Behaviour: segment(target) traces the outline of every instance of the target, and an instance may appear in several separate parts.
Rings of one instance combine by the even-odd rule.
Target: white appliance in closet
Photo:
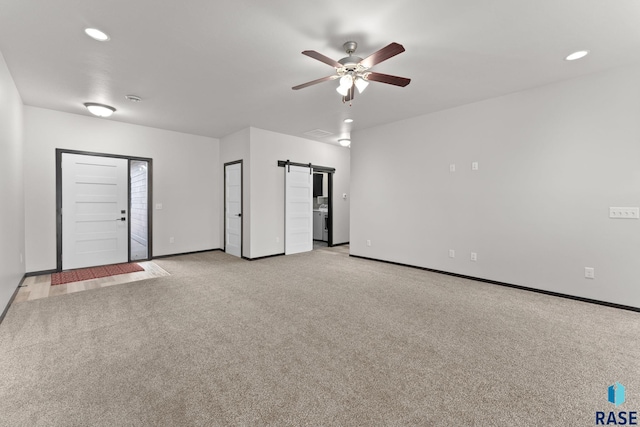
[[[313,239],[315,240],[328,241],[328,210],[327,205],[320,205],[319,208],[314,210],[313,215]]]

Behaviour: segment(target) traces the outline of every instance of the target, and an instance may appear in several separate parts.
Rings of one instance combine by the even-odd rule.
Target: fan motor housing
[[[358,65],[363,59],[359,57],[355,56],[349,56],[339,60],[338,62],[343,65],[346,70],[351,71],[355,71],[358,66]]]

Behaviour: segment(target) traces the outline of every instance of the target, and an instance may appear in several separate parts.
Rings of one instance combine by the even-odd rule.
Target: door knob
[[[236,214],[236,216],[240,217],[243,215],[240,213],[238,214]]]

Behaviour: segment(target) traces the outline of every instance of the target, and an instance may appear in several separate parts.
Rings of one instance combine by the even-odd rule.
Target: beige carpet
[[[366,426],[395,425],[458,426],[594,426],[596,412],[616,409],[607,402],[607,387],[617,381],[627,386],[627,401],[618,410],[640,410],[640,314],[407,268],[348,257],[345,247],[250,262],[215,252],[156,260],[171,276],[12,305],[0,329],[0,426],[130,426],[323,425]]]

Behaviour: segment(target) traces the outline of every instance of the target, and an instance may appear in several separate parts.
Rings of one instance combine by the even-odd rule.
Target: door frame
[[[147,162],[148,167],[147,171],[148,177],[147,211],[148,231],[147,241],[148,243],[148,260],[152,259],[152,238],[153,234],[152,229],[152,180],[153,160],[149,158],[83,151],[55,148],[56,166],[56,252],[57,262],[56,271],[62,271],[62,241],[63,237],[62,220],[62,154],[69,154],[82,155],[113,158],[126,159],[128,164],[127,173],[127,194],[129,218],[131,210],[131,187],[130,164],[132,160],[143,161]],[[127,232],[128,262],[131,262],[131,222],[129,219],[127,226]]]
[[[241,195],[240,193],[241,211],[241,225],[240,254],[240,258],[243,258],[243,251],[244,229],[244,195],[243,193],[244,189],[243,166],[243,159],[224,163],[223,168],[223,215],[224,220],[223,229],[223,250],[226,254],[226,227],[227,223],[226,212],[227,203],[226,196],[227,198],[226,189],[226,167],[236,164],[240,164],[240,176],[241,180],[240,185]]]
[[[309,167],[315,172],[327,173],[328,181],[328,247],[333,247],[333,179],[333,175],[336,171],[335,168],[317,165],[292,162],[288,160],[285,161],[279,160],[277,164],[280,167],[286,168],[288,165],[305,167]],[[285,231],[286,229],[286,213],[285,215]]]

